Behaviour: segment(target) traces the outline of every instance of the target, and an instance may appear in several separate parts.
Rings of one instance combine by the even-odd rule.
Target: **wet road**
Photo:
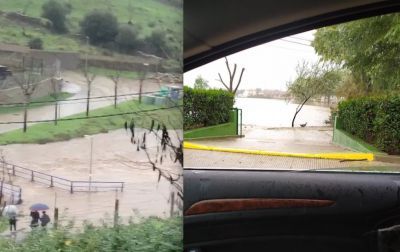
[[[64,83],[62,91],[74,93],[74,96],[68,99],[72,99],[87,98],[87,85],[84,77],[82,74],[74,72],[65,72],[63,75]],[[108,96],[112,96],[114,93],[114,83],[109,78],[101,76],[97,76],[92,85],[91,97]],[[79,113],[86,111],[86,100],[80,100],[76,101],[68,101],[60,102],[59,116],[63,117]],[[39,120],[50,120],[54,119],[54,105],[49,105],[36,108],[30,109],[28,113],[28,120],[32,121]],[[139,81],[121,78],[118,87],[118,95],[130,94],[139,92]],[[23,111],[11,114],[0,114],[0,122],[19,122],[23,120]],[[113,96],[108,98],[91,100],[90,105],[90,109],[94,109],[114,104],[114,100]],[[158,91],[161,85],[153,80],[146,80],[143,85],[143,92],[149,92]],[[22,128],[22,124],[2,124],[0,127],[0,133],[20,128]],[[126,101],[138,96],[135,95],[133,96],[120,96],[118,102]]]

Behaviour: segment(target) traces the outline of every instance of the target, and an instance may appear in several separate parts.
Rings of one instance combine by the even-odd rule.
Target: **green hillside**
[[[52,33],[44,27],[34,26],[19,23],[6,18],[5,16],[0,16],[0,24],[2,28],[0,35],[0,43],[8,43],[22,45],[26,46],[30,38],[35,37],[41,37],[44,42],[44,48],[48,50],[83,51],[82,44],[85,41],[80,37],[72,34],[79,34],[80,30],[79,23],[87,13],[95,9],[104,10],[111,12],[117,17],[120,24],[127,24],[131,16],[134,26],[138,27],[137,32],[139,37],[143,38],[149,35],[153,30],[160,29],[166,31],[168,35],[168,42],[179,46],[182,42],[182,9],[168,4],[168,1],[154,0],[116,0],[112,1],[106,0],[64,0],[63,2],[68,3],[72,6],[72,10],[71,14],[67,16],[69,33],[64,35],[60,35]],[[42,12],[42,5],[48,0],[0,0],[1,11],[6,12],[19,12],[32,17],[40,17]],[[97,48],[91,46],[91,53],[99,52]]]

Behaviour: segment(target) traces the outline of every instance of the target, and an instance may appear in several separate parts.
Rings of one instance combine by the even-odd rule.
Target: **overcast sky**
[[[298,62],[304,60],[310,62],[314,62],[319,59],[312,46],[308,46],[313,39],[314,30],[308,32],[302,33],[268,43],[239,52],[227,57],[233,69],[233,63],[237,63],[238,67],[236,77],[239,78],[241,68],[245,67],[245,71],[239,89],[252,89],[256,88],[286,90],[286,83],[291,80],[295,79],[296,75],[295,69]],[[184,74],[184,85],[193,86],[194,80],[200,75],[209,82],[209,86],[217,88],[223,88],[223,86],[218,80],[218,73],[221,73],[223,79],[228,80],[228,73],[225,64],[225,60],[222,58],[203,66],[190,71]]]

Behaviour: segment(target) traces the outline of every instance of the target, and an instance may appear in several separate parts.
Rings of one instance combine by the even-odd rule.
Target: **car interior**
[[[212,251],[400,251],[400,174],[393,173],[322,171],[258,170],[246,169],[203,169],[184,166],[184,243],[185,251],[197,252]],[[286,0],[276,1],[250,0],[246,1],[234,0],[184,0],[184,71],[186,72],[228,55],[287,36],[331,25],[374,16],[397,12],[400,10],[400,1],[358,0],[331,0],[319,1],[315,0],[293,1]]]

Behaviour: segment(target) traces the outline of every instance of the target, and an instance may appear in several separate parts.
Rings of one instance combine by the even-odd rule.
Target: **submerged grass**
[[[123,113],[130,113],[126,115],[120,115],[97,118],[93,118],[85,119],[85,113],[76,114],[63,118],[84,118],[84,119],[65,121],[59,121],[57,125],[52,122],[40,123],[29,126],[25,134],[20,128],[6,133],[0,134],[0,145],[23,143],[35,143],[44,144],[50,142],[63,141],[99,133],[105,133],[111,130],[123,128],[126,120],[134,119],[136,127],[143,128],[149,128],[151,124],[152,118],[165,123],[171,129],[182,129],[182,116],[180,108],[162,109],[167,107],[162,107],[153,105],[141,104],[135,100],[119,103],[117,109],[113,105],[89,111],[89,117],[108,115]],[[154,111],[142,113],[139,111],[154,110]]]

